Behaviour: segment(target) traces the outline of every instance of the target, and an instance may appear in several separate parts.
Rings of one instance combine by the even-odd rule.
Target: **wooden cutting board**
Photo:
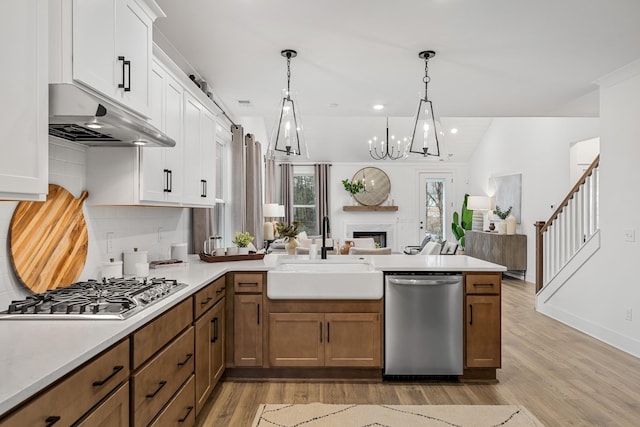
[[[88,248],[88,232],[82,209],[82,204],[89,194],[85,191],[77,199],[63,187],[50,183],[46,202],[19,202],[15,210],[10,225],[9,233],[11,258],[17,275],[24,285],[36,293],[59,287],[65,287],[77,281],[85,265]]]

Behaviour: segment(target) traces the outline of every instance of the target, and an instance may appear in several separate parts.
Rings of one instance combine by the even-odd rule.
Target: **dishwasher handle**
[[[461,277],[433,278],[414,278],[410,279],[404,278],[398,278],[394,277],[387,279],[388,283],[393,285],[416,286],[430,286],[449,285],[453,285],[461,283],[462,279]]]

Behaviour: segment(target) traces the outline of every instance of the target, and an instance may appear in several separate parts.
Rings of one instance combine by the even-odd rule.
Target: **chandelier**
[[[287,88],[283,90],[282,99],[279,106],[278,116],[278,120],[273,129],[272,136],[268,150],[268,155],[271,159],[277,156],[283,156],[285,160],[290,156],[304,155],[302,148],[304,148],[306,158],[310,158],[307,146],[303,136],[298,107],[292,96],[290,88],[291,70],[290,64],[292,58],[297,57],[297,51],[290,49],[281,50],[281,56],[285,57],[287,61]]]
[[[409,138],[405,137],[402,141],[400,138],[396,139],[394,135],[389,136],[389,121],[387,116],[386,123],[386,138],[379,141],[376,136],[368,141],[369,147],[369,152],[372,158],[376,160],[382,160],[386,159],[395,160],[407,157],[408,153],[407,149],[409,146],[407,142]]]
[[[442,132],[440,124],[435,118],[432,102],[428,98],[428,84],[430,81],[428,74],[428,61],[436,55],[434,51],[429,50],[420,52],[418,56],[425,61],[425,74],[423,81],[425,85],[424,98],[420,99],[413,130],[409,152],[423,155],[424,157],[431,156],[440,157],[440,143],[437,135]]]

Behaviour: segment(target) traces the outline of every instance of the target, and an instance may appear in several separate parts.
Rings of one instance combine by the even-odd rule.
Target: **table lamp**
[[[284,217],[284,206],[273,203],[268,203],[263,205],[263,216],[265,217],[265,221],[263,225],[264,240],[269,241],[273,241],[275,238],[275,224],[272,220],[275,218],[279,218]]]
[[[473,210],[472,225],[472,231],[483,231],[484,219],[484,212],[485,212],[491,209],[491,197],[485,196],[469,196],[467,202],[467,209]]]

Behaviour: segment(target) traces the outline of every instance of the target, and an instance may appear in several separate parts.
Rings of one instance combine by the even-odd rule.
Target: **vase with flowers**
[[[507,232],[507,225],[506,221],[507,217],[511,214],[512,209],[511,205],[507,210],[502,210],[497,204],[494,211],[494,214],[500,218],[501,220],[498,224],[497,228],[499,233],[502,234],[506,234]]]
[[[354,195],[364,190],[364,183],[361,181],[351,181],[347,179],[341,181],[345,189],[350,195],[350,205],[354,206],[357,205]]]
[[[276,222],[276,229],[280,237],[284,238],[285,246],[286,250],[289,255],[293,255],[295,253],[295,249],[299,244],[296,238],[299,232],[300,223],[296,221],[289,225],[287,225],[281,222]]]

